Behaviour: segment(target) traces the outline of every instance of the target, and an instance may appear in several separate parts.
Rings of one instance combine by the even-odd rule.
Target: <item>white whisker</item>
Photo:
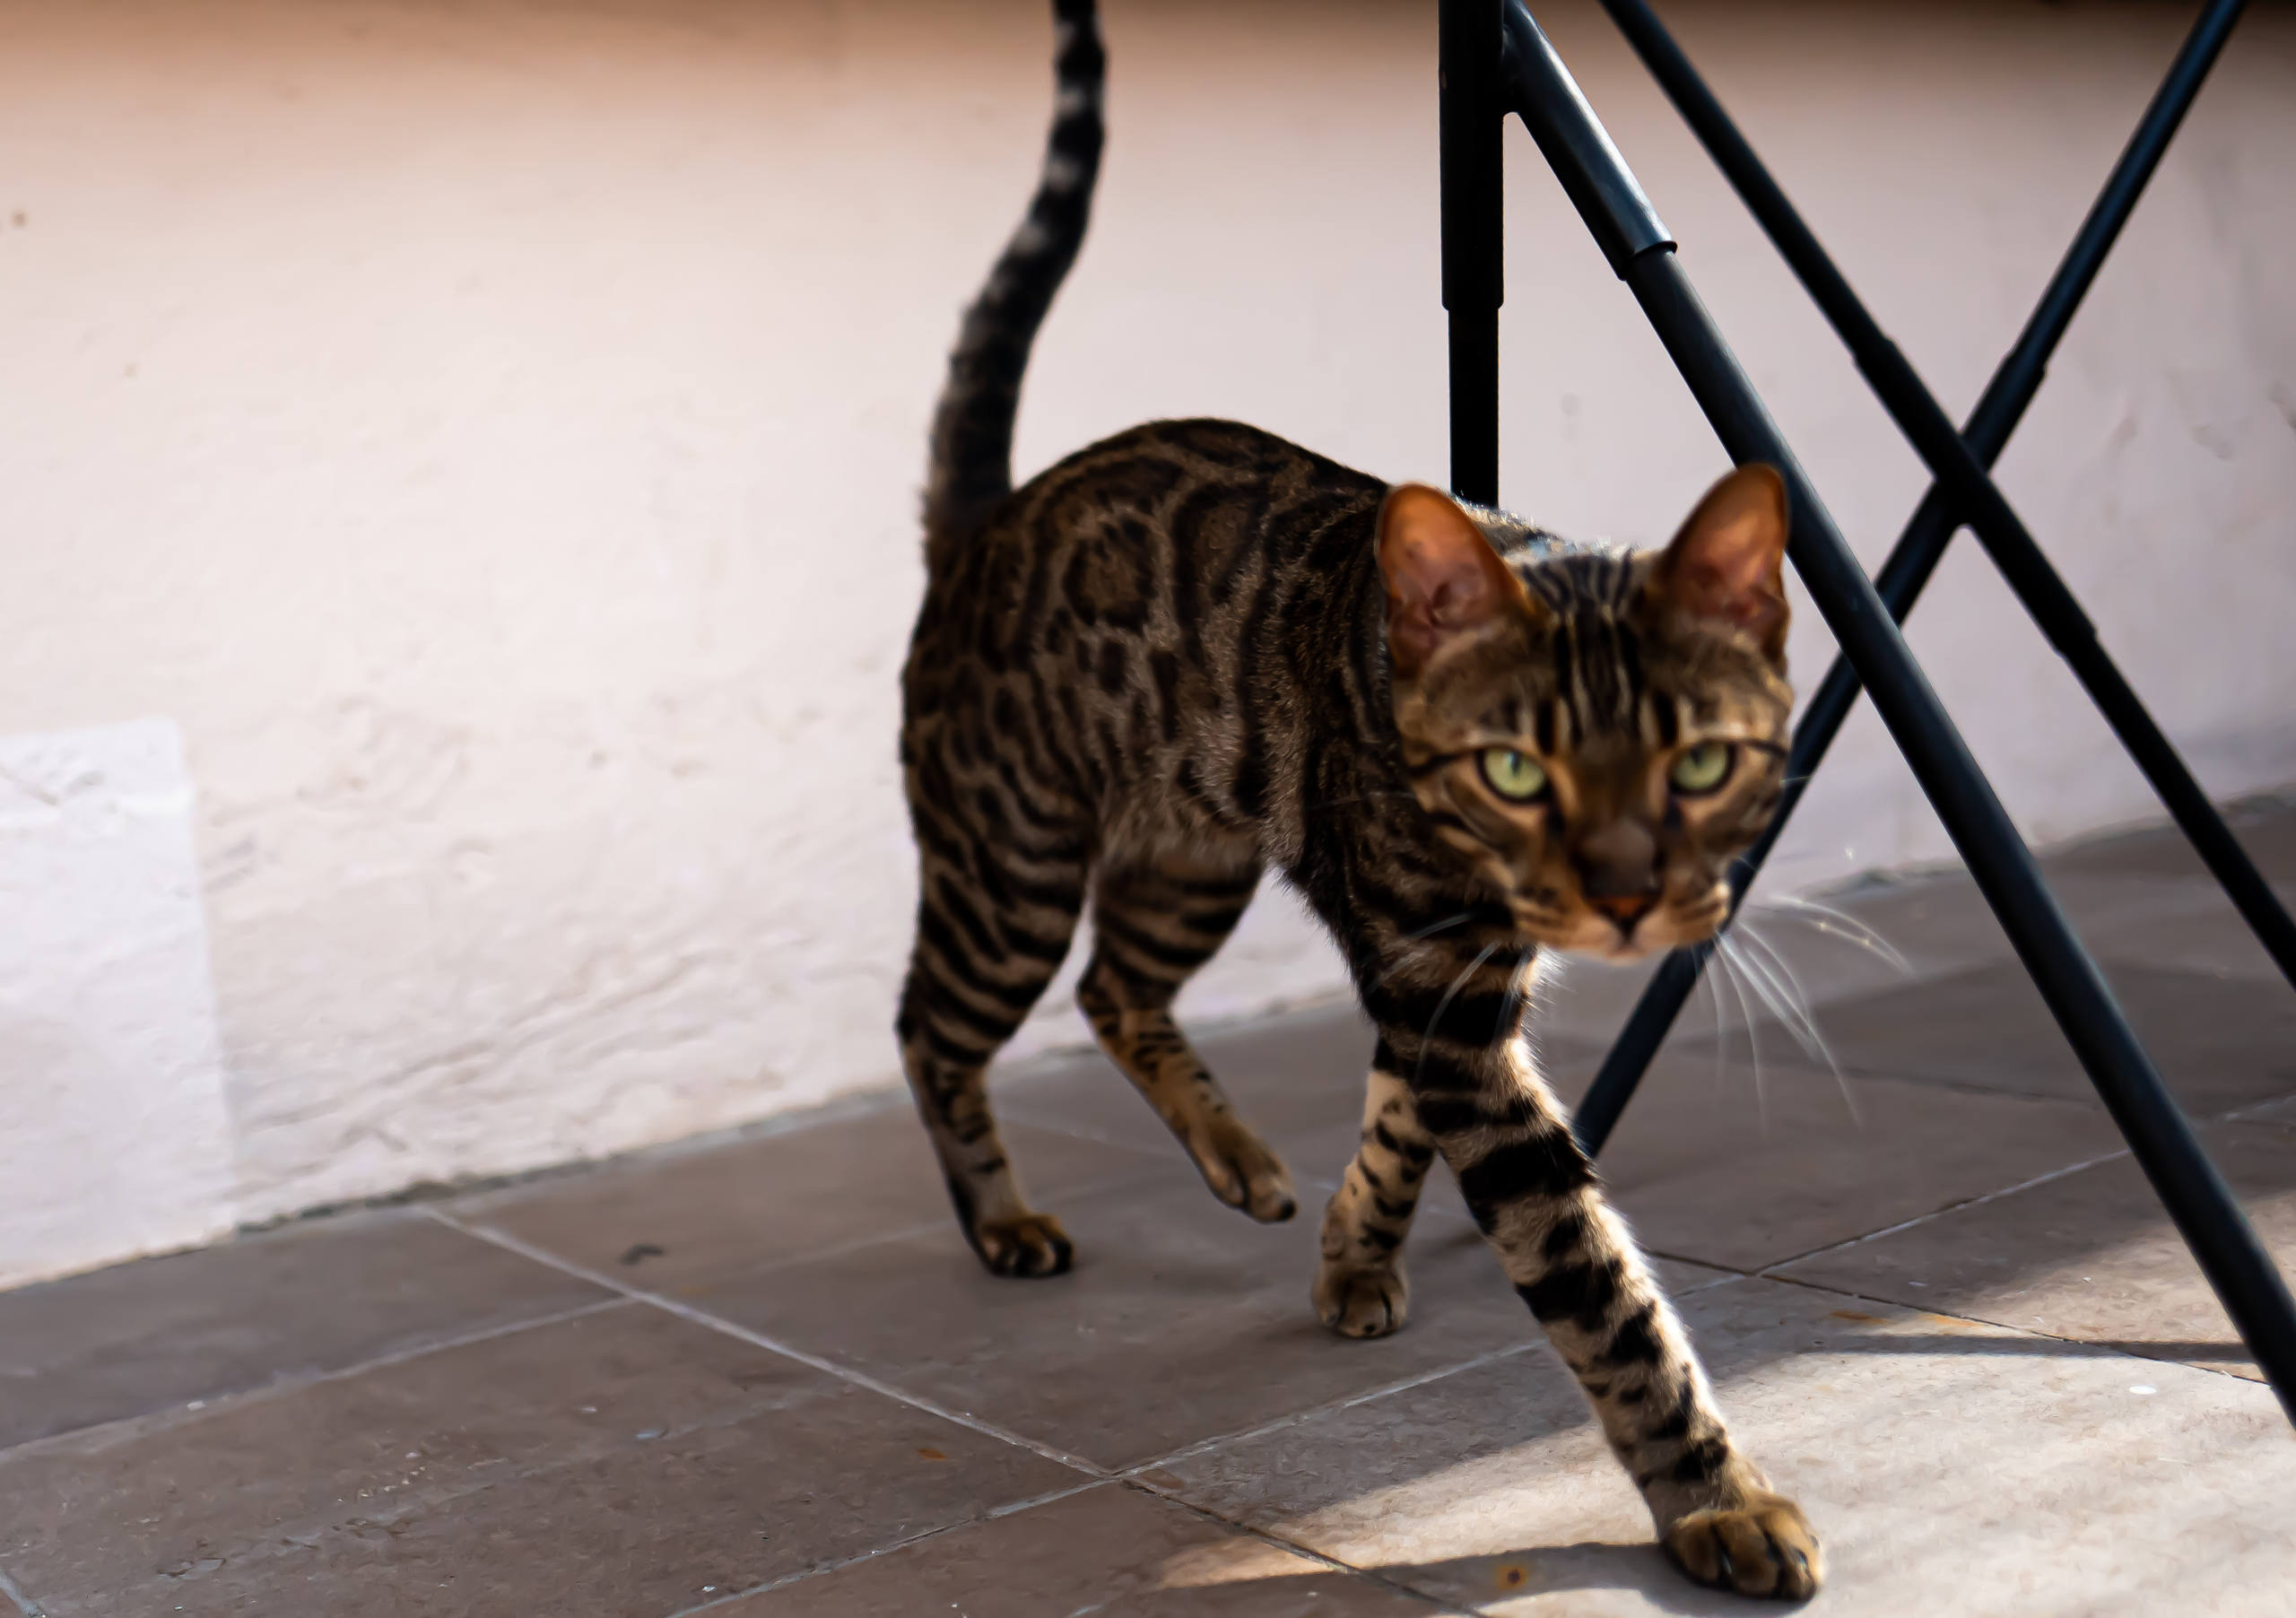
[[[1444,919],[1433,923],[1404,935],[1404,942],[1415,942],[1473,918],[1475,911],[1463,911]]]
[[[1413,1089],[1416,1092],[1422,1075],[1428,1043],[1445,1012],[1466,980],[1482,967],[1500,946],[1495,942],[1485,946],[1452,981],[1439,1000],[1422,1040],[1422,1047],[1413,1072]]]
[[[1406,944],[1416,944],[1437,933],[1473,918],[1475,911],[1465,911],[1405,935],[1398,942]],[[1381,986],[1412,962],[1412,953],[1406,951],[1403,957],[1391,965],[1374,980],[1373,987]]]
[[[1878,956],[1900,973],[1910,974],[1913,970],[1908,961],[1883,935],[1860,919],[1831,906],[1789,895],[1766,896],[1763,907],[1774,906],[1810,913],[1796,918],[1819,932],[1843,939]]]
[[[1854,1098],[1836,1058],[1818,1028],[1805,989],[1785,955],[1753,926],[1742,925],[1749,965],[1763,971],[1783,997],[1790,994],[1789,1006],[1795,1014],[1787,1027],[1804,1050],[1822,1059],[1833,1077],[1853,1123],[1862,1130],[1864,1125]],[[1766,956],[1770,964],[1765,967],[1762,957]]]
[[[1513,1039],[1521,1028],[1523,1005],[1527,990],[1531,966],[1536,945],[1527,945],[1517,954],[1515,967],[1510,975],[1508,994],[1502,1005],[1500,1021],[1509,1039]]]
[[[1742,919],[1733,941],[1739,947],[1736,957],[1748,974],[1747,981],[1765,1007],[1807,1055],[1816,1056],[1810,1032],[1806,1002],[1783,981],[1770,961],[1776,952]]]
[[[1758,1022],[1747,996],[1736,949],[1726,933],[1716,935],[1717,960],[1722,966],[1745,1021],[1761,1129],[1767,1135],[1766,1097],[1763,1085]]]
[[[1792,1007],[1766,964],[1742,939],[1732,939],[1731,957],[1741,971],[1743,980],[1771,1018],[1779,1022],[1806,1055],[1814,1056]]]
[[[1726,1013],[1720,992],[1715,982],[1714,948],[1709,948],[1707,953],[1706,970],[1700,973],[1701,982],[1712,1005],[1716,1031],[1716,1053],[1714,1073],[1714,1089],[1718,1097],[1721,1092],[1726,1067],[1727,1031]]]

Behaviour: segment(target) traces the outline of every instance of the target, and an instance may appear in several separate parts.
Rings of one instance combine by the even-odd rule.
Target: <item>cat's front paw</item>
[[[1319,1269],[1311,1293],[1320,1322],[1343,1335],[1361,1339],[1386,1336],[1401,1328],[1407,1318],[1409,1286],[1400,1260],[1381,1267],[1343,1269],[1326,1258]]]
[[[1678,1519],[1665,1533],[1665,1546],[1683,1570],[1700,1583],[1748,1596],[1802,1601],[1815,1594],[1824,1579],[1824,1561],[1819,1541],[1798,1505],[1782,1496],[1764,1491],[1752,1492],[1742,1506],[1696,1510]]]
[[[971,1243],[987,1268],[999,1276],[1031,1278],[1056,1275],[1068,1272],[1074,1261],[1074,1246],[1056,1217],[1033,1213],[1009,1220],[983,1222],[970,1231]]]

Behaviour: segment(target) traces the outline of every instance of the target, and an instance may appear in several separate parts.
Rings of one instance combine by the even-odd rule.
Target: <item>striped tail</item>
[[[1051,0],[1056,27],[1056,105],[1039,179],[1026,215],[964,318],[934,422],[924,513],[928,551],[937,551],[969,534],[1011,490],[1011,445],[1020,389],[1034,337],[1081,245],[1085,232],[1103,144],[1101,101],[1105,64],[1093,0]]]

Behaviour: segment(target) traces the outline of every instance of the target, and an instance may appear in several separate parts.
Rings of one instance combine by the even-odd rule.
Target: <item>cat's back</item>
[[[1204,631],[1266,585],[1300,570],[1330,565],[1334,528],[1348,531],[1338,548],[1358,549],[1387,487],[1382,482],[1251,425],[1214,418],[1146,422],[1077,450],[1012,492],[970,533],[930,537],[926,609],[918,626],[918,654],[942,658],[977,655],[1001,667],[1032,652],[1074,657],[1079,634],[1098,641],[1131,633],[1200,643]]]

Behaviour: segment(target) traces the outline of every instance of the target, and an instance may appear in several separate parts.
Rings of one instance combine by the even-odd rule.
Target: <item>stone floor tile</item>
[[[2213,878],[2050,871],[2044,874],[2083,944],[2100,961],[2162,966],[2214,975],[2285,979]],[[1827,900],[1872,926],[1881,938],[1906,950],[1920,976],[1937,976],[1941,961],[1945,970],[2015,959],[2013,950],[1982,893],[1964,872],[1900,883],[1873,884]],[[2274,890],[2283,904],[2296,909],[2296,883]],[[1875,974],[1866,987],[1890,987],[1886,974]]]
[[[1599,1162],[1605,1181],[1642,1241],[1658,1251],[1731,1269],[1757,1269],[1994,1191],[2116,1149],[2122,1140],[2101,1109],[2092,1104],[1977,1093],[1888,1078],[1844,1077],[1764,1058],[1759,1082],[1743,1053],[1725,1065],[1718,1083],[1711,1058],[1688,1052],[1663,1054],[1606,1144]]]
[[[0,1293],[0,1447],[329,1370],[478,1332],[562,1313],[608,1297],[599,1290],[401,1208],[306,1222],[192,1252],[125,1265]]]
[[[1991,1091],[2088,1100],[2097,1093],[2035,987],[2021,970],[2013,965],[1973,970],[1826,1005],[1817,1028],[1844,1069]],[[2296,997],[2283,982],[2224,978],[2172,970],[2114,965],[2107,974],[2126,1013],[2181,1105],[2201,1118],[2296,1092]],[[1787,1044],[1780,1030],[1774,1048]]]
[[[2221,978],[2257,979],[2291,993],[2288,980],[2236,909],[2212,880],[2114,882],[2126,894],[2109,912],[2078,919],[2083,942],[2101,963],[2155,964]],[[2273,890],[2284,909],[2296,915],[2296,884],[2281,883]]]
[[[89,1435],[0,1457],[0,1564],[49,1617],[272,1613],[357,1618],[425,1614],[656,1618],[674,1610],[1067,1486],[1078,1474],[1024,1450],[647,1306],[629,1304],[284,1392],[250,1397],[126,1437]]]
[[[720,1610],[723,1618],[909,1618],[914,1614],[992,1614],[996,1618],[1326,1618],[1424,1614],[1437,1610],[1425,1599],[1240,1534],[1174,1503],[1122,1484],[1102,1484],[1078,1494],[925,1540],[862,1562],[734,1603]]]
[[[2213,881],[2182,832],[2173,825],[2158,825],[2118,836],[2091,839],[2046,855],[2042,862],[2046,873],[2168,876]],[[2273,883],[2296,883],[2296,799],[2273,794],[2219,806],[2229,828],[2265,877]]]
[[[2251,1109],[2244,1109],[2239,1116],[2245,1121],[2296,1127],[2296,1094],[2276,1101],[2265,1104]]]
[[[759,1270],[954,1219],[926,1132],[905,1098],[859,1114],[759,1136],[634,1156],[579,1175],[561,1176],[457,1201],[453,1213],[491,1225],[570,1261],[657,1292],[680,1292],[724,1275]],[[1049,1194],[1155,1174],[1170,1166],[1156,1154],[1164,1133],[1142,1106],[1143,1118],[1155,1135],[1135,1151],[1014,1122],[1005,1132],[1006,1143],[1031,1187]]]
[[[1077,1244],[1077,1267],[1070,1275],[1038,1281],[989,1276],[951,1227],[710,1287],[693,1299],[697,1307],[1111,1469],[1522,1342],[1536,1329],[1471,1228],[1429,1228],[1411,1245],[1412,1320],[1399,1335],[1376,1343],[1341,1340],[1316,1321],[1308,1295],[1318,1251],[1315,1210],[1282,1226],[1260,1226],[1215,1202],[1194,1178],[1061,1199],[1055,1208]]]
[[[2259,1372],[2134,1160],[2122,1157],[1781,1268],[1780,1274],[1868,1297],[1969,1315],[2053,1335],[2114,1344],[2130,1353],[2204,1365],[2252,1378]],[[2285,1274],[2296,1274],[2296,1130],[2241,1122],[2203,1128],[2201,1140]]]
[[[2066,1344],[1768,1283],[1738,1282],[1692,1296],[1682,1309],[1715,1378],[1723,1409],[1749,1452],[1811,1512],[1831,1561],[1829,1587],[1805,1612],[2035,1618],[2037,1614],[2281,1614],[2296,1574],[2284,1502],[2296,1493],[2296,1447],[2268,1390],[2239,1380]],[[1746,1601],[1692,1588],[1665,1561],[1636,1492],[1604,1445],[1566,1371],[1544,1353],[1483,1366],[1167,1464],[1144,1481],[1234,1520],[1457,1605],[1515,1618],[1664,1614],[1746,1614]]]
[[[1988,901],[1966,870],[1956,869],[1864,883],[1825,897],[1822,902],[1870,929],[1872,944],[1900,953],[1917,977],[1939,976],[1979,964],[2013,960],[2015,952]],[[2052,873],[2048,882],[2053,896],[2082,935],[2121,919],[2171,916],[2205,904],[2214,892],[2211,884],[2156,877]]]

